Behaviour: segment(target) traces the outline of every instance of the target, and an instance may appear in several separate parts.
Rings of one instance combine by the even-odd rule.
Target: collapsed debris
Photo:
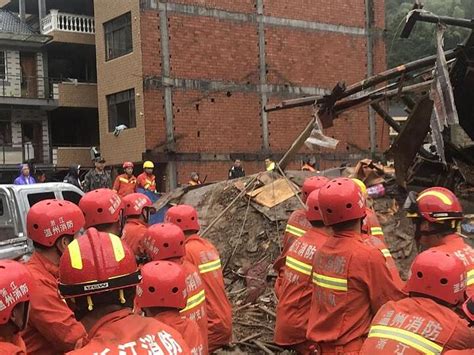
[[[227,290],[234,308],[234,320],[235,350],[265,353],[277,353],[284,351],[273,343],[276,300],[273,290],[275,274],[272,268],[272,263],[280,253],[281,243],[287,220],[292,211],[301,208],[302,204],[297,194],[305,179],[315,173],[289,171],[283,176],[274,172],[267,172],[235,180],[225,181],[198,187],[182,187],[163,196],[155,205],[157,209],[174,204],[191,204],[198,210],[202,234],[213,242],[220,251]],[[356,167],[330,170],[322,173],[330,177],[346,176],[363,171],[373,180],[364,179],[370,187],[374,183],[385,183],[386,196],[373,200],[373,205],[384,228],[386,240],[403,278],[407,278],[409,265],[418,252],[413,236],[413,228],[400,208],[405,198],[404,191],[400,192],[394,184],[393,170],[370,161],[363,161]]]

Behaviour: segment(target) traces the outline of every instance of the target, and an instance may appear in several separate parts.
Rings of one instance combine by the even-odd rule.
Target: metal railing
[[[42,144],[34,144],[30,142],[15,144],[9,143],[0,143],[0,164],[5,165],[12,165],[19,164],[23,162],[48,163],[49,158],[45,158],[45,153],[48,153],[49,157],[49,151],[50,147]]]
[[[66,79],[35,76],[13,75],[7,73],[4,78],[0,78],[0,97],[20,98],[41,99],[59,99],[59,84],[66,83],[75,85],[88,84],[96,84],[95,82],[83,81],[79,81],[76,79]]]
[[[50,10],[50,13],[41,20],[41,34],[47,34],[54,31],[60,31],[76,33],[95,34],[95,26],[94,17],[90,16],[72,14],[66,13],[62,13],[57,10]]]

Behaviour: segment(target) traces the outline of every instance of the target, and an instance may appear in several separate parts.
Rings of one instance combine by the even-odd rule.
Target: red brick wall
[[[227,81],[257,83],[259,79],[258,72],[258,38],[256,29],[254,24],[239,23],[204,17],[180,16],[170,16],[170,40],[171,72],[174,77],[194,79],[215,79]]]
[[[215,9],[225,10],[233,12],[251,13],[255,12],[256,0],[174,0],[173,3],[185,4],[196,5],[205,7]]]
[[[190,89],[174,88],[172,92],[174,129],[177,153],[231,154],[236,153],[262,153],[261,96],[256,89],[260,83],[258,27],[255,21],[244,22],[184,14],[168,11],[169,48],[172,78],[200,81],[217,81],[231,85],[220,92],[214,92],[206,87]],[[265,49],[268,83],[284,87],[284,85],[330,89],[339,81],[345,81],[348,85],[365,78],[367,69],[366,36],[309,30],[265,24]],[[338,25],[365,28],[365,0],[323,0],[316,3],[310,0],[264,0],[264,15],[279,18],[293,19]],[[321,149],[314,153],[303,147],[299,154],[335,154],[342,155],[359,154],[370,149],[368,122],[368,109],[364,107],[341,116],[325,133],[341,141],[335,152]],[[268,114],[270,154],[283,154],[311,118],[312,109],[308,107]],[[157,11],[141,11],[141,39],[144,77],[161,76],[161,46],[159,32],[159,17]],[[149,89],[144,90],[144,108],[146,149],[150,150],[166,140],[163,89]],[[221,161],[177,162],[179,183],[187,183],[191,171],[198,171],[202,178],[208,174],[208,181],[225,179],[232,162]],[[256,0],[175,0],[170,2],[240,13],[256,14]],[[385,69],[385,48],[381,37],[377,41],[374,55],[376,72]],[[379,118],[377,124],[377,141],[380,151],[386,150],[388,143],[388,129]],[[381,29],[384,25],[383,0],[376,0],[376,26]],[[263,162],[243,162],[248,174],[263,170]],[[271,103],[294,97],[281,93],[268,95]],[[321,168],[336,166],[346,159],[322,162]],[[298,168],[300,163],[296,160],[289,167]]]
[[[316,1],[312,0],[264,0],[264,13],[269,16],[286,18],[319,22],[340,25],[361,27],[365,27],[365,5],[364,0],[320,0]],[[375,0],[382,3],[384,0]]]

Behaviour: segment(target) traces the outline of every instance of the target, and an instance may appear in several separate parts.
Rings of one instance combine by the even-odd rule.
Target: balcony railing
[[[8,143],[0,143],[0,165],[13,165],[18,164],[29,161],[37,163],[49,163],[49,147],[42,144],[34,144],[30,142],[20,143],[16,144]]]
[[[47,34],[54,31],[59,31],[76,33],[91,34],[95,34],[95,26],[94,17],[90,16],[79,15],[66,13],[62,13],[57,10],[50,10],[50,14],[45,17],[41,20],[41,34]]]

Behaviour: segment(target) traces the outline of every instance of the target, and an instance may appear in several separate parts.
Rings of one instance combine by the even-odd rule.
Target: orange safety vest
[[[279,297],[279,289],[283,276],[282,268],[285,264],[285,256],[293,242],[297,239],[303,236],[312,227],[310,223],[306,217],[306,211],[303,209],[298,209],[293,212],[288,219],[283,238],[282,245],[282,251],[275,261],[273,267],[278,274],[274,287],[276,296]]]
[[[196,235],[192,235],[186,239],[185,247],[186,251],[185,260],[197,266],[204,285],[206,301],[208,322],[208,326],[209,352],[214,351],[223,345],[229,344],[232,338],[232,308],[226,294],[220,257],[218,251],[211,242]]]
[[[371,209],[370,208],[366,208],[366,216],[363,221],[362,230],[364,233],[379,238],[383,243],[384,241],[385,243],[383,230],[375,212]]]
[[[113,187],[113,190],[117,192],[117,193],[120,197],[124,197],[136,191],[136,187],[137,179],[133,174],[129,179],[127,174],[123,174],[116,177]]]
[[[366,340],[360,354],[393,354],[400,353],[406,355],[429,354],[440,354],[452,349],[459,350],[474,348],[474,328],[469,328],[468,323],[450,309],[437,303],[429,298],[417,297],[412,297],[397,301],[390,301],[379,310],[372,323]]]
[[[280,292],[279,301],[276,310],[275,343],[283,346],[299,344],[306,342],[306,334],[313,290],[312,275],[312,263],[315,252],[322,246],[327,239],[329,237],[315,229],[311,229],[303,236],[293,242],[285,256],[285,264],[282,269],[282,280],[279,292]]]
[[[350,351],[357,351],[362,345],[362,339],[367,335],[372,319],[383,304],[391,300],[398,300],[405,297],[404,293],[400,290],[393,280],[384,258],[380,250],[364,243],[362,235],[351,231],[340,232],[329,238],[323,246],[316,253],[313,263],[313,272],[312,276],[314,288],[308,325],[307,338],[317,343],[324,348],[323,351],[331,352],[346,346],[351,347]]]
[[[138,176],[137,181],[137,188],[141,188],[145,190],[150,190],[148,191],[156,192],[156,180],[155,175],[149,175],[144,172]]]

